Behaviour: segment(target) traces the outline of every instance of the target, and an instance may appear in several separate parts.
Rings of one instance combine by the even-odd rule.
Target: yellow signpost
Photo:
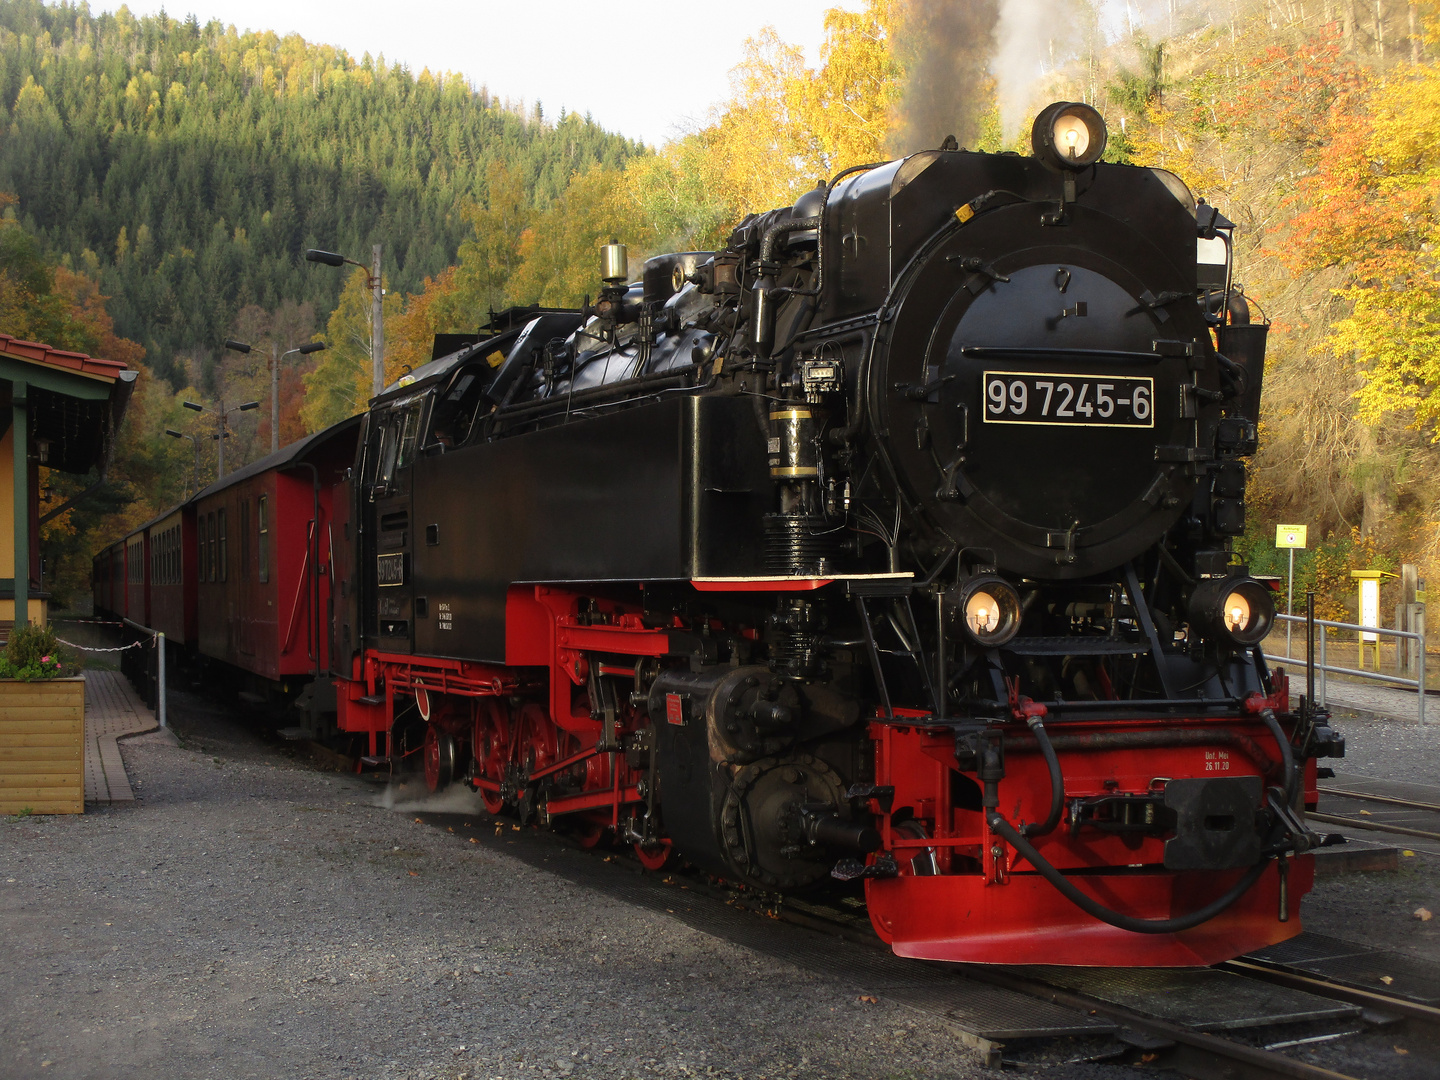
[[[1305,549],[1307,540],[1307,525],[1279,524],[1276,530],[1275,548],[1289,550],[1289,568],[1286,611],[1287,616],[1293,616],[1294,549]],[[1292,624],[1287,618],[1286,627],[1286,656],[1291,655]]]
[[[1275,545],[1277,549],[1305,549],[1307,545],[1307,525],[1301,525],[1277,524]]]

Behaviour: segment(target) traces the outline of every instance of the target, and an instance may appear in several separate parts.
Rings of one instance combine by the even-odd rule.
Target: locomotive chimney
[[[628,254],[626,245],[614,240],[601,247],[601,277],[606,284],[612,286],[624,286],[628,277]]]

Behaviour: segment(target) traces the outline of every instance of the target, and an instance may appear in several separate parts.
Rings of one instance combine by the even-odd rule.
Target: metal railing
[[[166,655],[165,634],[124,617],[123,624],[136,633],[150,636],[154,654],[139,661],[142,667],[125,672],[144,694],[147,706],[152,710],[161,729],[168,728]]]
[[[1326,707],[1327,674],[1331,673],[1376,681],[1416,690],[1418,719],[1421,726],[1426,723],[1426,695],[1424,691],[1426,676],[1425,638],[1423,633],[1405,631],[1318,619],[1313,620],[1313,631],[1307,624],[1310,620],[1302,616],[1276,615],[1277,620],[1306,627],[1307,656],[1277,655],[1265,652],[1268,661],[1307,665],[1315,672],[1314,702],[1317,706]],[[1334,665],[1327,663],[1327,630],[1338,630],[1377,635],[1397,639],[1397,651],[1401,641],[1415,642],[1413,654],[1415,677]],[[1363,663],[1363,643],[1361,655]]]

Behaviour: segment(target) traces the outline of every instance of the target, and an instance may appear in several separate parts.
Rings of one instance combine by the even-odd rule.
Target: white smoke
[[[478,815],[488,817],[480,795],[463,784],[455,783],[433,794],[428,791],[423,781],[416,780],[390,784],[374,802],[377,806],[400,813],[444,813]]]
[[[996,92],[1003,138],[1008,148],[1021,133],[1034,112],[1034,98],[1038,85],[1055,65],[1056,37],[1063,33],[1057,22],[1061,6],[1045,0],[1002,0],[996,32],[996,46],[990,67],[996,81]]]

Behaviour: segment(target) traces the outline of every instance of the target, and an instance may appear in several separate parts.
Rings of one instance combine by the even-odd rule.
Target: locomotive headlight
[[[965,582],[946,600],[957,628],[977,644],[988,647],[998,647],[1010,641],[1020,629],[1020,606],[1018,594],[1012,585],[997,575],[983,573]]]
[[[1070,115],[1059,117],[1054,126],[1054,143],[1065,161],[1074,161],[1084,156],[1088,148],[1090,140],[1089,131],[1085,124],[1077,117]]]
[[[1056,102],[1046,108],[1037,116],[1032,129],[1032,147],[1035,155],[1052,168],[1063,170],[1077,170],[1093,164],[1104,152],[1108,138],[1106,124],[1096,109],[1084,103]]]
[[[1195,589],[1190,602],[1190,619],[1206,636],[1227,638],[1237,644],[1247,646],[1257,644],[1268,635],[1274,623],[1275,609],[1269,589],[1260,581],[1248,577],[1204,581]]]

